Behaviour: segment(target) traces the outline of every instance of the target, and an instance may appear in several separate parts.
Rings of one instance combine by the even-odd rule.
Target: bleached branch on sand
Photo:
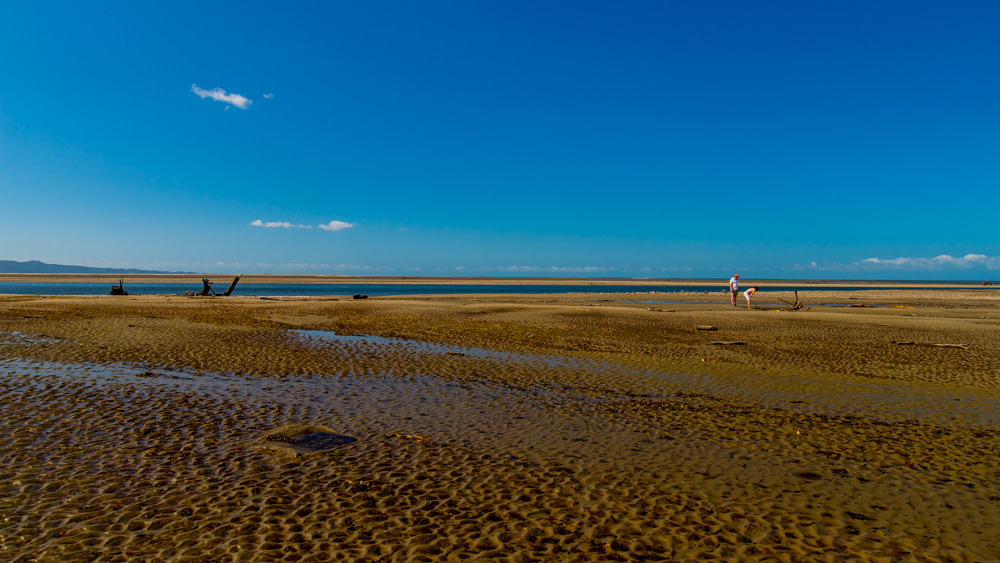
[[[795,299],[794,303],[785,300],[780,298],[777,299],[789,305],[792,311],[801,309],[806,308],[804,302],[800,300],[797,289],[793,290],[795,295]]]

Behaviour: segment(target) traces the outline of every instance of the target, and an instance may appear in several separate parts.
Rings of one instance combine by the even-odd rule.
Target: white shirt
[[[738,280],[739,279],[734,276],[730,281],[730,286],[732,291],[738,291],[739,289]]]

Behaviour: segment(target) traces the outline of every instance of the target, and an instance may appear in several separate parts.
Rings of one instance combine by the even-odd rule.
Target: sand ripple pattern
[[[0,362],[1,433],[9,438],[0,450],[0,555],[14,561],[233,560],[259,561],[396,560],[669,560],[718,559],[828,560],[831,554],[863,560],[988,560],[1000,553],[997,538],[996,464],[966,473],[942,465],[916,471],[900,462],[873,466],[876,454],[867,452],[861,429],[877,434],[883,427],[866,420],[830,422],[831,428],[859,435],[853,444],[787,444],[797,455],[790,458],[772,434],[808,422],[794,413],[766,409],[744,414],[761,425],[748,434],[776,447],[762,448],[705,437],[698,418],[719,417],[719,406],[711,396],[673,397],[670,402],[641,397],[561,397],[503,385],[373,373],[334,377],[246,378],[110,365],[59,364],[8,360]],[[277,426],[302,422],[332,427],[360,442],[320,453],[292,458],[263,446],[260,437]],[[915,448],[921,442],[919,425],[882,432],[897,439],[886,447]],[[980,432],[980,443],[995,447],[996,435]],[[991,451],[962,451],[965,460]]]

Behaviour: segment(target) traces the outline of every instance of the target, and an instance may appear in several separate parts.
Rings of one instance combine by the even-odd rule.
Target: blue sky
[[[18,2],[3,5],[0,31],[0,259],[217,273],[277,273],[389,275],[679,277],[863,279],[997,279],[1000,268],[997,205],[1000,201],[1000,4],[993,2],[496,2],[370,2],[294,3]]]

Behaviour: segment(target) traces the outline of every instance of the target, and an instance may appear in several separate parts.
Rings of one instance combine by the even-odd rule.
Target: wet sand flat
[[[722,291],[629,295],[497,295],[373,298],[369,300],[210,298],[172,296],[84,297],[0,296],[0,559],[16,561],[192,561],[465,560],[1000,561],[1000,297],[982,289],[808,292],[805,310],[790,311],[780,300],[791,296],[759,294],[760,309],[733,308]],[[286,447],[311,433],[328,436],[319,452]]]

